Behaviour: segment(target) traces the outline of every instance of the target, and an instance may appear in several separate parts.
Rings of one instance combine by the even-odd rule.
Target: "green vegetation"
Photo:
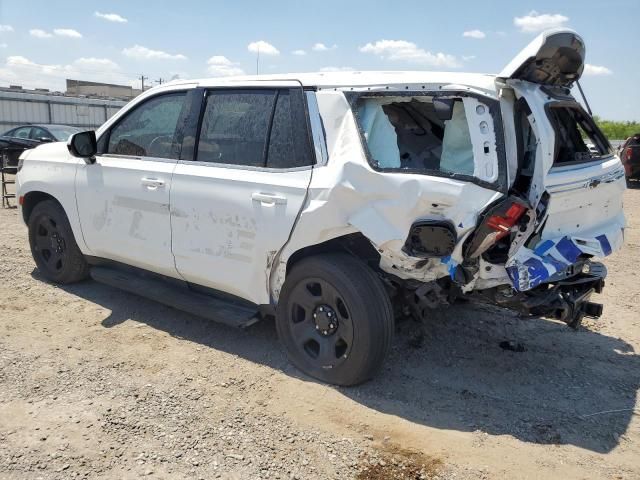
[[[624,140],[632,135],[640,132],[640,123],[635,121],[625,121],[627,122],[604,120],[594,115],[594,119],[599,127],[607,137],[609,140]]]

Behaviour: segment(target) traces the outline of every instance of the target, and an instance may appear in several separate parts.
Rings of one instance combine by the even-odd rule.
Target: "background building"
[[[66,91],[67,95],[80,96],[92,96],[123,99],[129,100],[140,94],[142,90],[134,89],[130,86],[95,82],[70,79],[66,79]]]
[[[59,92],[50,92],[44,89],[32,90],[25,90],[18,86],[13,86],[9,88],[0,88],[0,135],[14,127],[27,124],[62,124],[93,129],[97,128],[118,111],[128,101],[117,99],[80,97],[67,95]]]

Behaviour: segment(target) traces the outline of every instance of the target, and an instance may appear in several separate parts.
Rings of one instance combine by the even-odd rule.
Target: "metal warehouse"
[[[19,90],[13,91],[0,89],[0,134],[16,126],[27,124],[62,124],[96,129],[128,102],[120,100],[75,97],[45,92]]]

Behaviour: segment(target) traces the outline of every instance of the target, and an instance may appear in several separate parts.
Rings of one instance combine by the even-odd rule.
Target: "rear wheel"
[[[29,239],[32,255],[39,270],[48,280],[58,283],[64,284],[76,282],[85,279],[89,272],[89,267],[76,243],[67,217],[62,207],[55,200],[45,200],[34,207],[28,220]]]
[[[278,334],[292,363],[306,374],[326,382],[339,385],[354,385],[368,380],[379,370],[390,347],[393,335],[394,323],[392,308],[388,295],[381,281],[369,267],[347,254],[328,254],[303,259],[293,267],[287,276],[279,301],[276,321]]]

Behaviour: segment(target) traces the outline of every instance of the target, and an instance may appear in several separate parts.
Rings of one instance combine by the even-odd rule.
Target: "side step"
[[[97,266],[91,268],[90,274],[93,279],[99,282],[158,302],[171,307],[220,323],[235,327],[245,328],[252,325],[258,321],[257,310],[206,295],[193,292],[186,287],[169,283],[162,280],[108,267]]]

